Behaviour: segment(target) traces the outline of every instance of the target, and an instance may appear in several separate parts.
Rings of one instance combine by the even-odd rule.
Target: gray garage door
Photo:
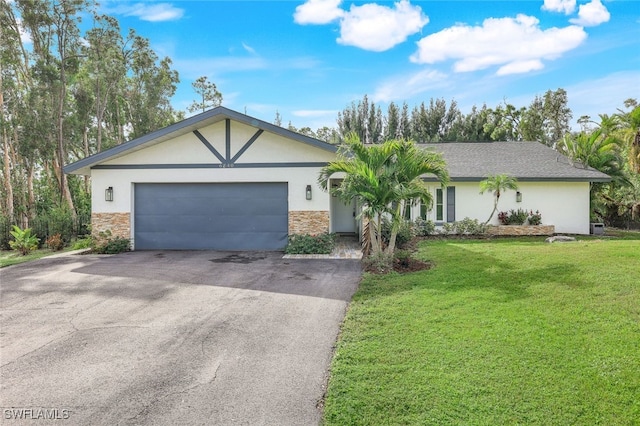
[[[135,249],[176,249],[255,250],[278,250],[284,248],[287,242],[288,220],[288,190],[287,183],[229,183],[199,184],[135,184]]]

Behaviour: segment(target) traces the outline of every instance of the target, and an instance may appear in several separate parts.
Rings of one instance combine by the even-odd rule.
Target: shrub
[[[59,234],[64,243],[66,244],[70,243],[71,239],[74,234],[74,220],[71,211],[66,207],[59,207],[51,210],[48,214],[49,230],[49,235]]]
[[[442,226],[442,230],[441,228],[440,233],[445,235],[454,234],[455,227],[454,223],[444,223]]]
[[[471,219],[467,217],[461,221],[455,222],[456,234],[474,235],[478,235],[486,233],[486,227],[476,219]]]
[[[417,236],[426,236],[431,235],[435,233],[435,226],[434,222],[430,220],[426,220],[419,218],[415,220],[413,225],[414,231]]]
[[[451,223],[444,223],[442,228],[441,233],[447,235],[483,235],[486,231],[486,226],[478,221],[477,219],[472,219],[467,217],[460,221],[455,222]]]
[[[400,224],[396,238],[396,243],[397,247],[402,247],[411,241],[415,235],[413,227],[411,221],[402,220]],[[382,221],[382,238],[385,244],[388,244],[390,239],[391,233],[391,221],[385,217]]]
[[[91,248],[93,243],[93,239],[90,237],[87,237],[76,240],[72,246],[73,250],[85,249],[86,248]]]
[[[9,244],[12,249],[20,251],[21,255],[26,255],[33,250],[36,250],[38,247],[39,240],[36,236],[31,234],[31,229],[27,228],[23,230],[18,227],[14,225],[13,230],[9,233],[14,237],[14,241],[10,241]]]
[[[523,225],[527,220],[529,216],[529,212],[525,210],[521,209],[515,210],[512,209],[508,212],[499,212],[498,217],[499,221],[504,225]]]
[[[112,237],[111,230],[100,232],[98,238],[93,239],[92,250],[98,254],[116,254],[129,251],[130,249],[130,239],[119,237]]]
[[[369,272],[381,274],[387,273],[393,270],[393,262],[394,256],[383,252],[381,252],[364,258],[362,262],[365,270]]]
[[[500,212],[498,216],[499,221],[504,225],[524,225],[526,222],[530,225],[540,225],[542,222],[541,213],[537,210],[534,214],[533,210],[528,211],[520,209],[516,211],[512,209],[508,212]]]
[[[11,233],[10,235],[11,229],[11,221],[9,217],[2,215],[0,217],[0,250],[6,250],[10,249]]]
[[[63,240],[62,239],[60,234],[54,234],[47,238],[46,241],[47,246],[54,251],[59,251],[63,249],[65,244]]]
[[[528,219],[528,223],[531,225],[539,225],[543,222],[542,221],[541,213],[537,210],[534,214],[532,210],[531,209]]]
[[[319,235],[299,234],[291,235],[285,249],[285,253],[290,254],[329,254],[333,251],[335,244],[335,238],[334,234],[324,233]]]

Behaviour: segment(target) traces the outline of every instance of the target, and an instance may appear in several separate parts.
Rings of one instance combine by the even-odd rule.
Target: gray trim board
[[[225,119],[225,158],[227,163],[231,162],[231,128],[231,123],[230,119]]]
[[[226,163],[225,159],[211,144],[198,130],[194,130],[193,132],[204,145],[216,156],[221,163]]]
[[[260,128],[243,146],[236,154],[232,159],[231,157],[231,163],[235,163],[238,159],[259,137],[264,131]]]
[[[281,168],[316,167],[323,167],[327,165],[327,162],[301,162],[297,163],[289,162],[281,163],[243,163],[227,164],[223,163],[171,164],[133,164],[111,165],[97,165],[90,168],[97,170],[142,170],[165,169],[187,169],[228,168]]]

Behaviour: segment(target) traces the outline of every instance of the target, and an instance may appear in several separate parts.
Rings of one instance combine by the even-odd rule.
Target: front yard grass
[[[485,241],[446,240],[421,242],[416,257],[434,262],[434,269],[405,275],[366,275],[350,306],[335,353],[325,404],[324,422],[328,425],[414,425],[445,424],[484,425],[511,424],[587,424],[632,425],[640,421],[640,239],[589,239],[573,243],[544,243],[542,239],[502,239]]]
[[[50,249],[41,249],[35,250],[24,256],[19,252],[15,250],[0,250],[0,268],[13,265],[27,262],[51,255],[62,253],[62,252],[72,250],[69,246],[62,251],[54,251]]]

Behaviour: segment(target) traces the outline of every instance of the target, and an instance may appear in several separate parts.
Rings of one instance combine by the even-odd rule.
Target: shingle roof
[[[594,169],[571,164],[568,158],[549,147],[537,142],[492,142],[456,143],[442,143],[420,144],[419,146],[442,153],[447,163],[451,179],[455,181],[479,181],[496,174],[506,174],[517,178],[522,181],[575,181],[606,182],[611,180],[609,176]]]

